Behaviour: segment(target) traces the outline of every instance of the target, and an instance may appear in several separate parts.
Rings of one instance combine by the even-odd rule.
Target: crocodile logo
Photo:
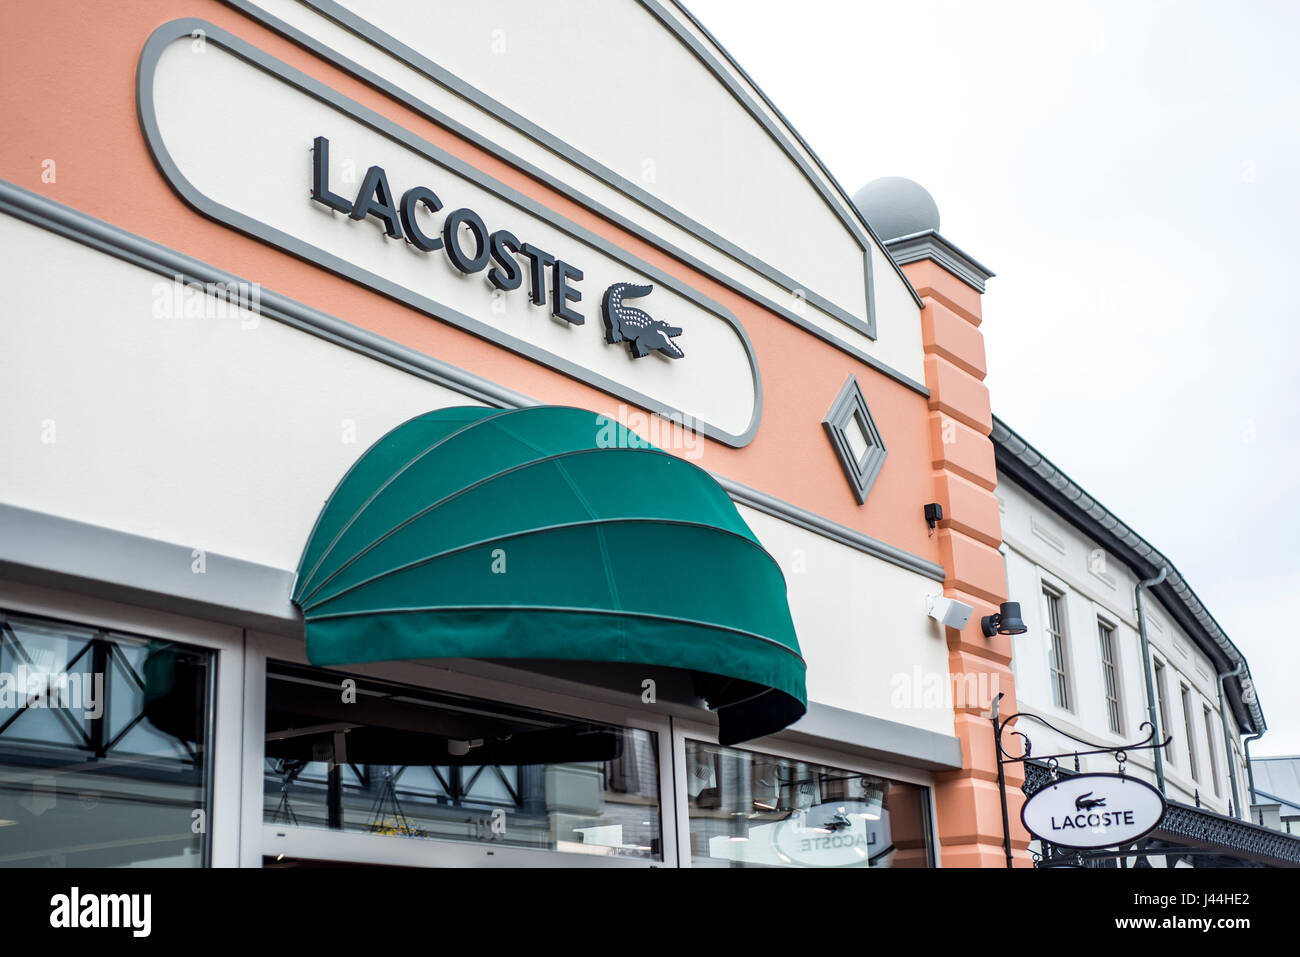
[[[1091,810],[1106,805],[1105,799],[1091,799],[1090,795],[1094,792],[1090,791],[1082,794],[1075,798],[1075,802],[1076,810],[1081,811]]]
[[[682,329],[653,318],[643,310],[626,305],[625,299],[647,297],[654,287],[648,284],[614,283],[606,290],[602,303],[606,342],[612,344],[628,341],[633,358],[643,358],[655,349],[668,358],[684,358],[684,351],[672,340],[683,333]]]

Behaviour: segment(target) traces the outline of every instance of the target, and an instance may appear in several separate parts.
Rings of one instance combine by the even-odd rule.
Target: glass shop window
[[[924,787],[866,774],[687,739],[685,744],[691,851],[693,866],[866,867],[932,867],[928,791]]]
[[[0,611],[0,866],[35,867],[199,866],[206,861],[213,654],[201,649],[46,619]]]
[[[662,856],[657,735],[649,731],[612,726],[454,694],[346,676],[342,673],[268,661],[264,796],[264,822],[431,840],[472,841],[515,847],[659,860]],[[343,688],[344,679],[357,681],[354,691]]]

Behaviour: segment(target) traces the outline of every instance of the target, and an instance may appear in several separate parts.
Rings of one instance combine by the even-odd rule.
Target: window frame
[[[1097,623],[1099,646],[1099,656],[1101,661],[1103,690],[1105,696],[1108,726],[1112,734],[1124,736],[1126,726],[1123,702],[1122,683],[1116,639],[1118,632],[1117,626],[1099,614],[1096,619]],[[1107,660],[1107,650],[1109,650],[1109,660]]]
[[[631,705],[574,696],[523,683],[527,679],[518,668],[457,660],[454,671],[443,660],[393,661],[324,668],[320,670],[497,701],[565,716],[654,732],[657,738],[661,859],[605,857],[545,849],[501,846],[485,842],[406,838],[264,822],[263,791],[266,675],[268,658],[309,666],[303,642],[258,632],[249,632],[250,676],[247,728],[244,809],[247,832],[257,832],[257,842],[247,842],[241,854],[243,866],[261,867],[263,857],[296,857],[352,863],[423,867],[670,867],[677,843],[677,816],[666,802],[673,794],[671,720],[666,711],[639,705],[646,714],[634,712]],[[503,680],[513,672],[519,682]]]
[[[1071,677],[1072,669],[1071,664],[1068,619],[1067,589],[1057,586],[1043,578],[1040,582],[1040,590],[1043,613],[1043,627],[1048,639],[1047,643],[1049,690],[1053,708],[1073,715],[1074,690]],[[1057,612],[1056,617],[1060,632],[1052,629],[1053,609]],[[1058,701],[1058,689],[1064,702]],[[1060,667],[1053,668],[1054,658]]]
[[[84,627],[173,642],[213,652],[206,718],[210,753],[205,793],[206,827],[202,859],[203,867],[232,867],[241,864],[240,846],[241,822],[240,766],[242,710],[241,691],[244,671],[243,630],[238,627],[194,619],[164,611],[142,608],[91,596],[0,579],[0,606],[13,613],[48,618]]]
[[[889,778],[924,788],[926,795],[927,827],[933,868],[941,867],[934,776],[917,768],[872,760],[853,754],[772,737],[765,737],[735,745],[740,750],[759,752],[785,759],[835,767],[854,773]],[[685,743],[688,738],[718,746],[716,731],[702,723],[674,717],[673,722],[673,776],[676,787],[675,801],[678,818],[676,833],[683,837],[678,842],[678,867],[689,868],[693,866],[689,838],[690,830]]]
[[[1180,695],[1184,721],[1184,728],[1187,741],[1188,768],[1192,781],[1200,785],[1199,769],[1195,729],[1195,724],[1192,714],[1192,692],[1190,687],[1187,683],[1180,680]]]
[[[1223,792],[1220,782],[1219,766],[1217,762],[1214,727],[1214,713],[1207,703],[1201,701],[1206,734],[1207,748],[1209,760],[1209,769],[1214,797],[1222,797]]]
[[[1175,759],[1176,748],[1172,747],[1173,739],[1173,731],[1169,726],[1168,713],[1168,684],[1166,674],[1168,664],[1152,654],[1153,683],[1156,699],[1157,715],[1163,734],[1171,740],[1171,746],[1165,755],[1170,765],[1176,767],[1177,763]]]

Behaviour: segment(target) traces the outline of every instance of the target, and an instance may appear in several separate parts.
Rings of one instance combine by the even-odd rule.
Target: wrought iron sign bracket
[[[1146,730],[1146,736],[1137,742],[1114,746],[1099,744],[1059,728],[1043,717],[1031,712],[1017,712],[1002,718],[999,714],[999,705],[1004,693],[999,693],[992,703],[990,718],[992,724],[995,744],[1006,862],[1008,869],[1013,866],[1008,816],[1005,779],[1005,765],[1023,763],[1032,759],[1043,761],[1048,765],[1052,779],[1056,780],[1060,759],[1073,758],[1075,772],[1080,770],[1079,757],[1087,755],[1110,754],[1118,765],[1118,776],[1124,778],[1128,752],[1168,747],[1173,738],[1169,735],[1162,741],[1155,741],[1157,730],[1148,722],[1143,722],[1138,730]],[[1033,755],[1031,739],[1019,729],[1006,730],[1011,723],[1022,718],[1035,721],[1054,732],[1085,747],[1053,754]],[[1003,743],[1005,734],[1020,737],[1023,751],[1017,755],[1008,751]]]

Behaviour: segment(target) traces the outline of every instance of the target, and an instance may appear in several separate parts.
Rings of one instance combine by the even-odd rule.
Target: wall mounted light
[[[944,519],[942,505],[938,503],[929,503],[924,505],[924,516],[931,534],[933,533],[938,522]]]
[[[1020,602],[1002,602],[999,613],[982,617],[981,626],[984,636],[990,638],[997,634],[1006,635],[1017,635],[1026,633],[1028,629],[1021,618]]]

